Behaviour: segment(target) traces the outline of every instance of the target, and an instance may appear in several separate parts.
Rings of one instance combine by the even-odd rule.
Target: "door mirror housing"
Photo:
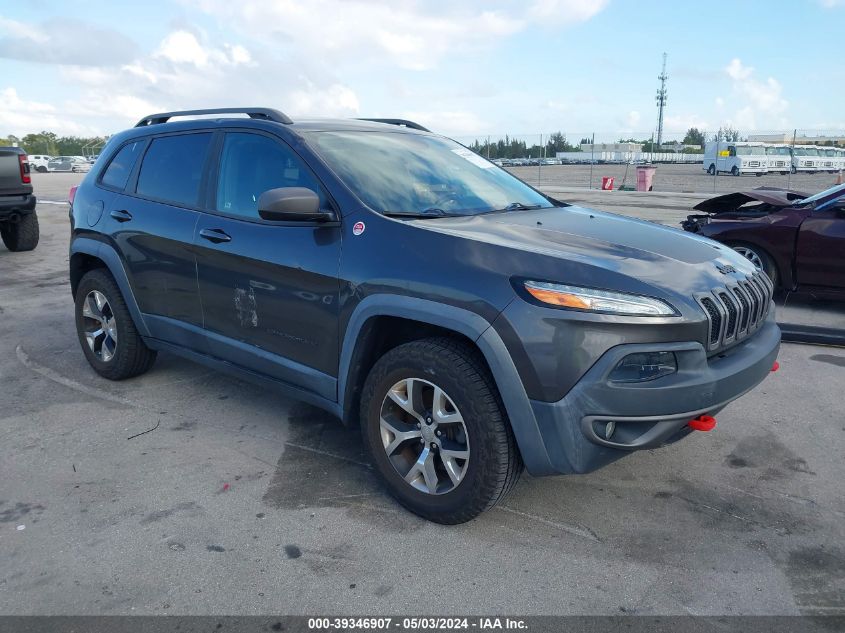
[[[320,199],[316,192],[308,188],[300,187],[285,187],[267,190],[258,197],[258,213],[262,219],[272,221],[327,222],[335,220],[334,213],[320,210]]]

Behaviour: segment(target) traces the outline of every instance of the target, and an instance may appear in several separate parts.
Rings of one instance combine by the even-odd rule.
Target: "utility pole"
[[[658,146],[662,145],[663,139],[664,110],[667,100],[667,94],[666,83],[668,76],[666,73],[666,65],[667,55],[664,51],[663,58],[662,71],[658,78],[660,81],[660,87],[657,91],[656,97],[656,101],[658,108],[658,119],[657,142]]]

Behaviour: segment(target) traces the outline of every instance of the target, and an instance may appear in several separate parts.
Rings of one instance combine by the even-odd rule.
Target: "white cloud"
[[[43,130],[60,131],[69,134],[92,134],[93,130],[67,117],[54,106],[46,103],[23,99],[14,87],[0,88],[0,128],[4,135],[9,133],[21,136],[27,133]]]
[[[183,30],[177,30],[167,35],[153,55],[158,57],[162,57],[175,63],[189,63],[199,67],[203,67],[208,63],[209,57],[208,51],[201,45],[194,34]]]
[[[0,58],[52,64],[66,64],[98,66],[116,64],[128,62],[136,53],[136,46],[132,38],[112,29],[102,28],[81,20],[64,18],[53,18],[37,23],[24,23],[0,17]]]
[[[824,8],[830,9],[842,6],[845,6],[845,0],[819,0],[819,4]]]
[[[724,68],[725,72],[732,81],[733,89],[733,99],[725,102],[728,104],[733,103],[736,108],[734,116],[727,122],[743,130],[768,129],[784,128],[789,124],[785,115],[790,104],[784,97],[782,85],[773,77],[769,77],[764,80],[757,79],[754,68],[743,64],[740,59],[735,58]]]
[[[309,84],[304,87],[291,93],[286,103],[286,109],[290,115],[306,115],[318,112],[325,116],[349,116],[358,114],[360,107],[357,95],[348,87],[341,84],[334,84],[324,88]]]
[[[563,25],[586,21],[596,15],[606,7],[608,0],[535,0],[530,6],[528,13],[529,17],[546,24]]]
[[[435,111],[426,110],[422,111],[406,111],[401,114],[401,118],[415,121],[428,128],[447,135],[469,135],[487,133],[490,129],[489,123],[470,111],[440,110]]]
[[[500,39],[522,31],[532,23],[562,25],[572,24],[588,20],[605,6],[607,0],[540,0],[522,5],[496,0],[485,1],[483,9],[468,3],[459,3],[437,0],[426,2],[415,0],[387,3],[377,0],[310,0],[307,5],[295,0],[244,0],[234,3],[229,0],[183,0],[252,38],[277,48],[284,47],[305,57],[313,56],[329,64],[346,63],[359,64],[364,60],[415,70],[434,68],[448,55],[496,44]]]
[[[150,112],[255,103],[278,107],[294,115],[346,116],[383,111],[385,116],[398,116],[404,109],[420,113],[419,118],[446,132],[470,134],[491,129],[480,115],[501,88],[470,77],[456,85],[453,79],[443,80],[433,96],[430,83],[402,70],[423,71],[467,61],[500,45],[503,40],[536,25],[561,27],[585,21],[604,8],[608,0],[527,0],[523,5],[506,0],[489,0],[457,3],[452,0],[309,0],[238,0],[178,0],[189,14],[195,7],[204,12],[201,29],[195,20],[181,19],[154,44],[140,52],[130,36],[75,20],[69,27],[57,18],[33,24],[0,19],[0,56],[52,64],[58,77],[55,94],[73,96],[55,100],[57,116],[49,125],[61,134],[92,128],[99,133],[114,133]],[[376,104],[362,104],[358,87],[385,91]],[[572,104],[550,102],[547,111],[571,109]],[[32,49],[39,40],[49,44],[39,53]],[[34,57],[20,57],[25,48]],[[74,43],[67,42],[68,33],[73,33]],[[98,46],[80,45],[94,40]],[[82,51],[69,56],[64,50]]]
[[[641,115],[638,111],[634,110],[630,111],[626,117],[625,122],[626,128],[630,130],[637,130],[641,120]]]

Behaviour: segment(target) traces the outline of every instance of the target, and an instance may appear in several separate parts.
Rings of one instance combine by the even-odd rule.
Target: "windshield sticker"
[[[485,169],[489,169],[495,166],[491,163],[470,150],[464,148],[452,149],[452,152],[465,159],[476,166]]]

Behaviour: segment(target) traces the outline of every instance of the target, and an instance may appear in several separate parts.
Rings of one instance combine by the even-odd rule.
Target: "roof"
[[[426,128],[414,122],[405,119],[389,118],[322,119],[306,119],[295,121],[279,110],[263,107],[230,107],[166,112],[147,115],[134,126],[140,128],[170,123],[174,117],[193,117],[194,122],[199,117],[218,115],[219,117],[198,119],[207,121],[216,122],[235,117],[229,115],[246,115],[249,119],[276,123],[306,131],[327,130],[372,130],[385,129],[385,125],[423,132],[430,132]],[[243,116],[238,116],[237,120],[244,120]]]

